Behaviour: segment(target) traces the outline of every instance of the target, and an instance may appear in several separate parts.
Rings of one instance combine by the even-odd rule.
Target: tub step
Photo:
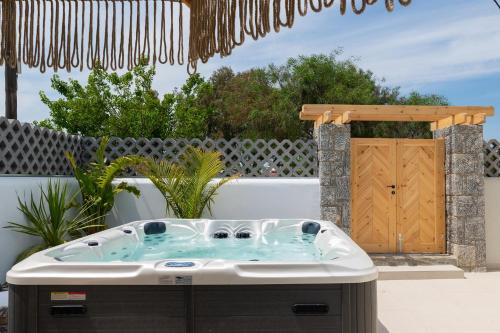
[[[464,279],[464,271],[456,266],[450,265],[433,265],[431,266],[378,266],[379,272],[379,280],[408,280],[431,279]]]
[[[418,266],[441,265],[451,265],[458,266],[457,264],[458,262],[456,257],[452,255],[444,254],[369,254],[374,263],[378,266]]]

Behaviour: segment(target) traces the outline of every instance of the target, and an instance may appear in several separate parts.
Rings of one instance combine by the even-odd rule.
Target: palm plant
[[[88,169],[83,169],[78,166],[72,152],[66,152],[65,156],[68,160],[79,185],[82,201],[82,206],[87,206],[86,213],[89,216],[99,216],[98,223],[99,227],[85,229],[88,235],[102,230],[106,228],[105,220],[107,215],[114,206],[114,200],[116,195],[124,191],[131,193],[138,197],[141,192],[134,186],[128,185],[128,182],[121,182],[117,185],[113,185],[112,181],[126,169],[143,163],[143,158],[138,156],[126,156],[120,157],[108,164],[106,163],[105,150],[109,141],[108,137],[102,139],[96,153],[96,161],[89,164]]]
[[[166,209],[168,214],[171,211],[177,218],[189,218],[193,219],[201,217],[206,208],[210,214],[212,204],[219,188],[229,181],[236,178],[236,175],[228,178],[224,178],[212,184],[211,182],[215,177],[219,176],[223,169],[223,165],[220,159],[220,153],[216,152],[206,152],[197,148],[189,147],[183,155],[178,164],[166,161],[156,161],[148,159],[142,171],[153,183],[162,194],[166,201]]]
[[[17,260],[19,261],[29,256],[34,253],[50,247],[56,246],[64,243],[74,235],[78,235],[87,228],[98,227],[94,222],[97,218],[86,213],[86,206],[80,209],[76,209],[76,213],[72,214],[72,211],[77,207],[76,200],[78,192],[70,194],[68,191],[67,184],[61,185],[60,182],[49,182],[46,190],[40,185],[40,197],[36,200],[32,191],[29,202],[23,201],[18,197],[19,206],[18,208],[28,220],[28,224],[21,224],[13,222],[9,222],[5,228],[10,229],[23,234],[40,237],[42,242],[25,250],[18,255]]]

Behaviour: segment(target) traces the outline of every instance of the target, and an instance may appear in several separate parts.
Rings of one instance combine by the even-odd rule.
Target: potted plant
[[[85,213],[89,216],[99,216],[97,221],[99,226],[85,229],[87,233],[91,234],[105,229],[106,225],[105,220],[108,213],[110,212],[114,205],[115,196],[123,191],[131,193],[138,197],[140,194],[140,190],[124,181],[114,186],[113,181],[126,169],[143,163],[143,158],[138,156],[123,156],[116,159],[108,164],[105,156],[105,152],[109,139],[103,137],[96,152],[96,158],[95,162],[90,163],[87,168],[82,168],[76,163],[76,159],[71,152],[66,152],[66,157],[70,164],[76,179],[79,185],[82,202],[82,206],[86,207]]]
[[[41,242],[22,251],[17,257],[17,261],[23,260],[32,254],[39,251],[62,244],[71,239],[80,235],[85,229],[100,227],[100,225],[95,223],[101,217],[87,213],[88,206],[81,206],[77,205],[76,198],[79,192],[69,193],[68,188],[66,183],[55,182],[49,181],[46,189],[40,184],[40,197],[37,199],[31,191],[29,202],[23,201],[18,197],[19,209],[27,219],[28,223],[24,224],[13,222],[9,222],[5,228],[21,233],[32,236],[39,237]]]

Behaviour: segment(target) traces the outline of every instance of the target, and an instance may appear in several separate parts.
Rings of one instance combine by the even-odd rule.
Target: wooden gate
[[[352,237],[366,251],[373,253],[445,253],[444,182],[444,140],[376,139],[353,139],[351,152],[352,178]]]

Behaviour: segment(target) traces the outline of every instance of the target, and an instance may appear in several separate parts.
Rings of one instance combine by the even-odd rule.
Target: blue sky
[[[351,13],[341,17],[337,6],[316,14],[310,14],[306,17],[297,17],[295,25],[291,30],[282,30],[279,34],[274,33],[256,42],[248,40],[243,46],[236,49],[230,57],[222,59],[217,57],[199,66],[199,71],[206,76],[221,65],[228,65],[239,71],[271,63],[280,64],[290,57],[319,53],[328,53],[341,47],[344,51],[343,57],[355,57],[362,68],[372,70],[380,80],[385,79],[387,85],[400,86],[403,94],[415,90],[424,93],[433,93],[445,95],[453,105],[492,105],[500,109],[500,11],[492,0],[414,0],[411,6],[405,8],[398,5],[393,13],[386,13],[382,0],[370,7],[363,15],[357,16]],[[41,74],[36,70],[26,70],[19,76],[19,120],[30,121],[48,117],[48,110],[39,100],[38,92],[43,89],[52,97],[56,97],[50,89],[50,73]],[[185,66],[158,66],[158,75],[153,85],[162,94],[181,85],[187,77]],[[485,129],[485,138],[500,138],[500,115],[488,119]],[[60,73],[63,78],[69,77],[84,80],[88,72],[74,73]],[[0,80],[0,88],[3,92],[3,80]],[[0,103],[4,103],[1,93]]]

